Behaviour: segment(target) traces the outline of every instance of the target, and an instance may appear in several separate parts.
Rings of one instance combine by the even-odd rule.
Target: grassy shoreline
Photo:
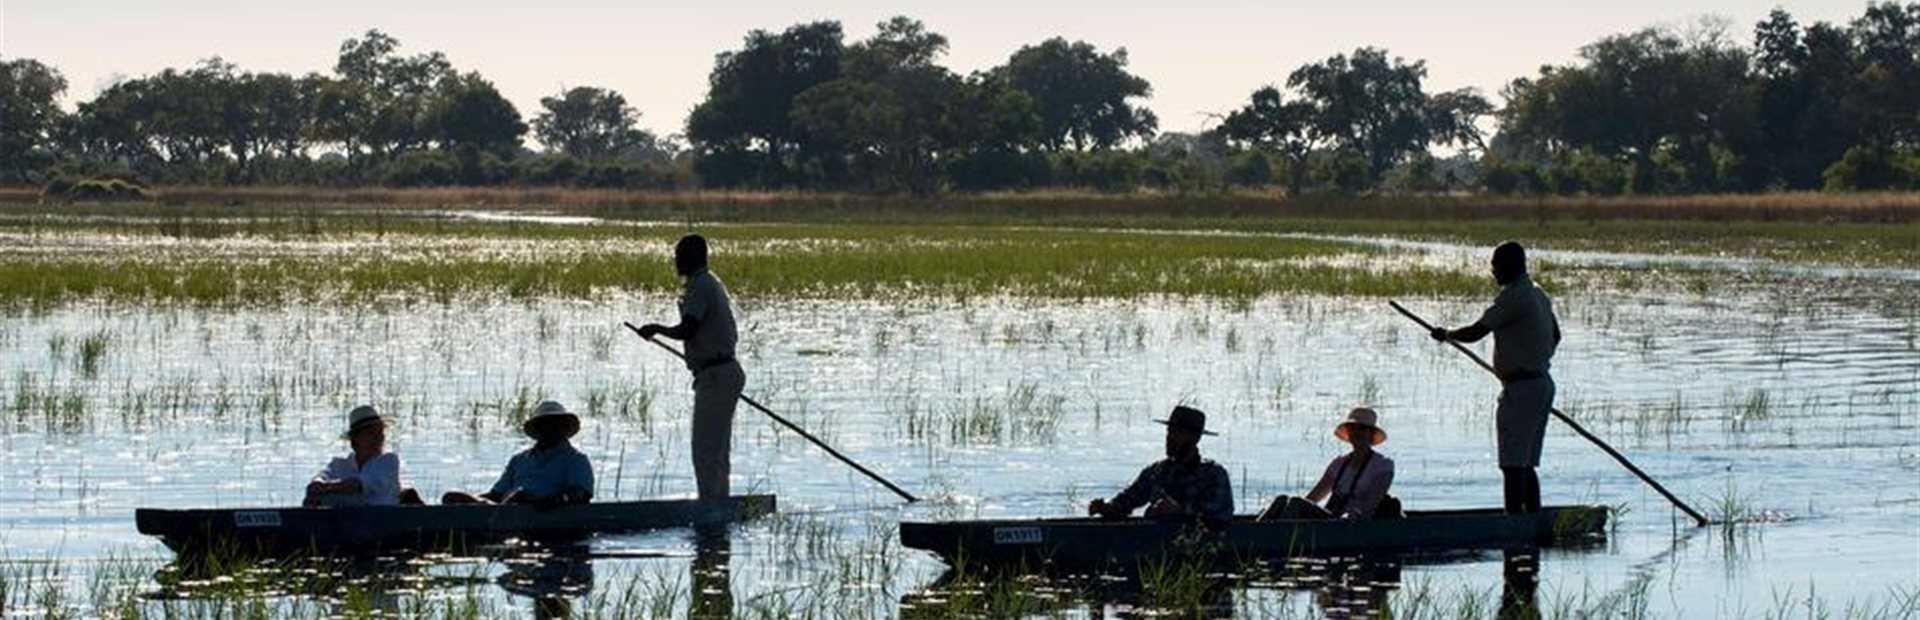
[[[874,298],[892,295],[960,299],[999,295],[1048,299],[1126,299],[1157,295],[1250,299],[1271,294],[1459,296],[1485,293],[1484,277],[1474,265],[1434,260],[1419,252],[1281,234],[1376,237],[1484,245],[1515,238],[1544,249],[1755,258],[1824,265],[1909,268],[1920,265],[1920,218],[1889,221],[1528,217],[1456,217],[1458,211],[1510,209],[1495,203],[1461,202],[1455,211],[1422,208],[1392,217],[1388,203],[1366,203],[1369,215],[1332,217],[1309,213],[1314,207],[1282,202],[1286,215],[1242,216],[1230,197],[1216,201],[1126,197],[1021,197],[984,211],[864,197],[818,197],[854,201],[848,209],[817,202],[783,202],[779,195],[700,195],[704,208],[671,202],[613,207],[563,201],[524,211],[592,217],[565,223],[464,217],[451,212],[501,209],[492,203],[442,205],[379,203],[332,204],[0,204],[0,306],[41,307],[90,300],[124,303],[266,304],[402,299],[435,301],[494,295],[515,299],[598,299],[619,292],[669,293],[676,285],[665,267],[671,241],[691,227],[710,232],[730,284],[763,297]],[[1847,206],[1851,213],[1920,211],[1920,194],[1900,194],[1872,206]],[[1716,197],[1698,206],[1633,207],[1695,214],[1738,208],[1773,214],[1775,207],[1733,207]],[[397,191],[387,198],[423,200],[443,195],[430,191]]]

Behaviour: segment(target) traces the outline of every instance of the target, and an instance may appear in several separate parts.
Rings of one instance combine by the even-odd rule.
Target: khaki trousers
[[[730,493],[730,454],[732,423],[744,385],[744,371],[736,361],[706,368],[693,377],[694,409],[691,427],[691,453],[699,499],[725,499]]]

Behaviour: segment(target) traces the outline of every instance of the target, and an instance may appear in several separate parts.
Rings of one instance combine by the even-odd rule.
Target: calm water
[[[1245,304],[1173,299],[1112,302],[764,301],[738,290],[749,393],[929,501],[910,507],[745,407],[735,423],[735,489],[779,494],[784,517],[736,528],[722,581],[685,531],[598,539],[590,568],[480,562],[431,567],[394,601],[458,589],[528,609],[527,585],[561,581],[569,591],[635,589],[673,615],[725,591],[739,608],[826,605],[829,612],[892,615],[920,600],[944,567],[930,556],[892,545],[897,519],[1076,515],[1090,498],[1111,494],[1160,453],[1162,427],[1149,422],[1182,401],[1208,411],[1221,436],[1203,441],[1202,452],[1230,468],[1243,512],[1282,492],[1302,492],[1339,448],[1329,430],[1346,408],[1366,402],[1380,409],[1399,468],[1394,490],[1413,509],[1499,505],[1490,413],[1498,385],[1463,357],[1432,342],[1378,299],[1272,297]],[[388,435],[411,484],[427,494],[485,486],[524,441],[508,422],[515,407],[549,397],[591,412],[575,444],[595,458],[602,499],[690,495],[687,374],[672,358],[624,332],[619,321],[667,320],[672,300],[642,297],[583,302],[250,310],[81,306],[1,319],[0,542],[5,560],[62,560],[76,589],[108,558],[167,557],[166,549],[133,531],[133,508],[292,505],[306,479],[345,445],[335,438],[348,407],[369,400],[399,419]],[[1542,602],[1639,593],[1656,616],[1742,617],[1812,593],[1834,608],[1920,587],[1920,321],[1914,272],[1768,274],[1743,264],[1734,284],[1705,295],[1674,290],[1579,294],[1558,300],[1567,338],[1556,361],[1561,406],[1701,510],[1746,514],[1741,526],[1694,530],[1657,495],[1567,428],[1551,425],[1541,475],[1546,502],[1615,504],[1624,510],[1605,547],[1547,553],[1540,566]],[[1503,570],[1498,555],[1407,566],[1399,580],[1427,592],[1498,592]],[[1324,591],[1260,588],[1232,593],[1242,614],[1340,612],[1340,597]],[[1402,300],[1434,321],[1460,325],[1476,315],[1478,301]],[[1080,615],[1124,611],[1126,599],[1093,600],[1073,609]],[[1425,258],[1477,269],[1476,259],[1427,248]],[[108,343],[89,371],[84,341],[102,333]]]

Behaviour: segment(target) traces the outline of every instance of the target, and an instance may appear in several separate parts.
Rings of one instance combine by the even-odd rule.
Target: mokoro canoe
[[[415,551],[457,551],[472,545],[496,544],[512,539],[559,543],[574,542],[595,534],[720,524],[770,515],[778,509],[775,495],[745,495],[717,501],[663,500],[595,503],[541,511],[526,505],[477,505],[326,508],[267,508],[174,510],[136,509],[136,523],[139,533],[158,537],[170,548],[179,553],[217,551],[270,556],[321,555],[369,555]]]
[[[1087,567],[1105,565],[1122,567],[1175,556],[1210,556],[1215,560],[1233,562],[1289,558],[1548,546],[1604,540],[1608,510],[1598,506],[1559,506],[1531,514],[1509,515],[1498,509],[1410,511],[1405,518],[1352,521],[1298,520],[1256,521],[1250,516],[1238,516],[1228,529],[1196,536],[1191,524],[1143,518],[1113,519],[1083,518],[901,522],[900,535],[902,546],[933,552],[948,564]]]

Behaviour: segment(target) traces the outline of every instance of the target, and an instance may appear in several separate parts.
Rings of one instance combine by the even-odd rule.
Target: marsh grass
[[[101,362],[104,358],[112,341],[112,334],[105,329],[101,329],[84,336],[80,341],[78,349],[78,360],[79,368],[83,376],[90,379],[98,375]]]
[[[1355,267],[1311,259],[1378,251],[1336,242],[1299,239],[1004,228],[845,227],[827,228],[803,225],[750,225],[709,232],[717,241],[715,266],[733,288],[769,298],[793,297],[890,298],[901,296],[964,299],[1001,295],[1062,299],[1137,298],[1156,295],[1249,298],[1282,293],[1377,296],[1394,295],[1457,295],[1484,290],[1481,276],[1415,265],[1387,269]],[[364,302],[442,302],[472,297],[600,299],[609,291],[677,292],[678,286],[660,253],[680,231],[621,228],[621,243],[604,248],[579,240],[527,255],[500,255],[483,248],[408,253],[398,245],[381,260],[361,260],[270,245],[229,253],[164,250],[105,256],[59,252],[15,256],[0,262],[0,290],[8,304],[44,307],[70,301],[95,299],[127,303],[175,302],[243,306],[335,301]],[[536,323],[542,338],[550,338],[554,328]]]
[[[716,240],[719,268],[733,288],[768,296],[941,296],[960,299],[996,295],[1054,298],[1137,298],[1145,295],[1212,296],[1242,300],[1273,293],[1445,296],[1482,292],[1481,274],[1409,265],[1391,267],[1322,260],[1374,253],[1358,245],[1265,234],[1296,233],[1414,238],[1483,243],[1518,237],[1552,249],[1595,249],[1754,256],[1851,264],[1920,265],[1920,217],[1862,223],[1608,219],[1547,225],[1535,219],[1440,217],[1425,207],[1348,218],[1318,207],[1275,211],[1258,216],[1199,208],[1163,213],[1122,208],[1070,217],[1042,217],[1022,208],[985,217],[907,206],[850,219],[803,208],[754,211],[766,219],[715,218],[705,231]],[[442,214],[363,208],[228,207],[124,208],[73,213],[16,205],[0,207],[0,234],[39,238],[78,237],[38,249],[32,244],[0,261],[0,297],[9,305],[43,306],[81,299],[250,305],[336,300],[445,301],[466,296],[593,299],[610,290],[675,291],[664,256],[685,225],[636,224],[627,220],[577,224],[451,219]],[[87,235],[106,235],[148,244],[152,249],[115,253],[85,251]],[[1702,294],[1717,285],[1718,274],[1703,274],[1680,284]],[[601,214],[632,218],[673,212],[640,208]],[[502,245],[540,249],[526,255],[498,252]]]
[[[938,407],[924,406],[918,398],[903,399],[897,406],[900,433],[910,441],[959,445],[987,444],[1004,445],[1051,445],[1058,440],[1068,400],[1065,395],[1042,391],[1037,383],[1021,383],[1009,386],[1000,397],[981,395],[955,398]]]
[[[78,385],[59,386],[32,373],[22,370],[17,373],[11,386],[11,393],[5,402],[11,423],[0,426],[9,429],[29,429],[37,426],[45,432],[74,434],[85,432],[91,428],[93,423],[91,402],[86,389]]]
[[[634,193],[581,190],[464,189],[447,190],[330,190],[318,194],[307,188],[189,188],[174,196],[170,205],[42,205],[0,194],[0,231],[15,227],[61,230],[110,226],[138,233],[197,239],[216,238],[239,231],[253,237],[292,238],[360,230],[372,235],[407,234],[425,228],[456,234],[473,226],[515,235],[541,229],[526,222],[479,222],[449,218],[442,209],[531,211],[659,223],[824,222],[859,225],[974,226],[1059,226],[1075,228],[1131,228],[1374,235],[1489,243],[1509,238],[1533,239],[1559,249],[1611,250],[1749,256],[1857,264],[1910,265],[1920,261],[1920,193],[1844,194],[1804,193],[1744,195],[1547,198],[1456,196],[1279,199],[1259,192],[1216,197],[1129,196],[1054,190],[916,199],[825,194],[760,192]]]

